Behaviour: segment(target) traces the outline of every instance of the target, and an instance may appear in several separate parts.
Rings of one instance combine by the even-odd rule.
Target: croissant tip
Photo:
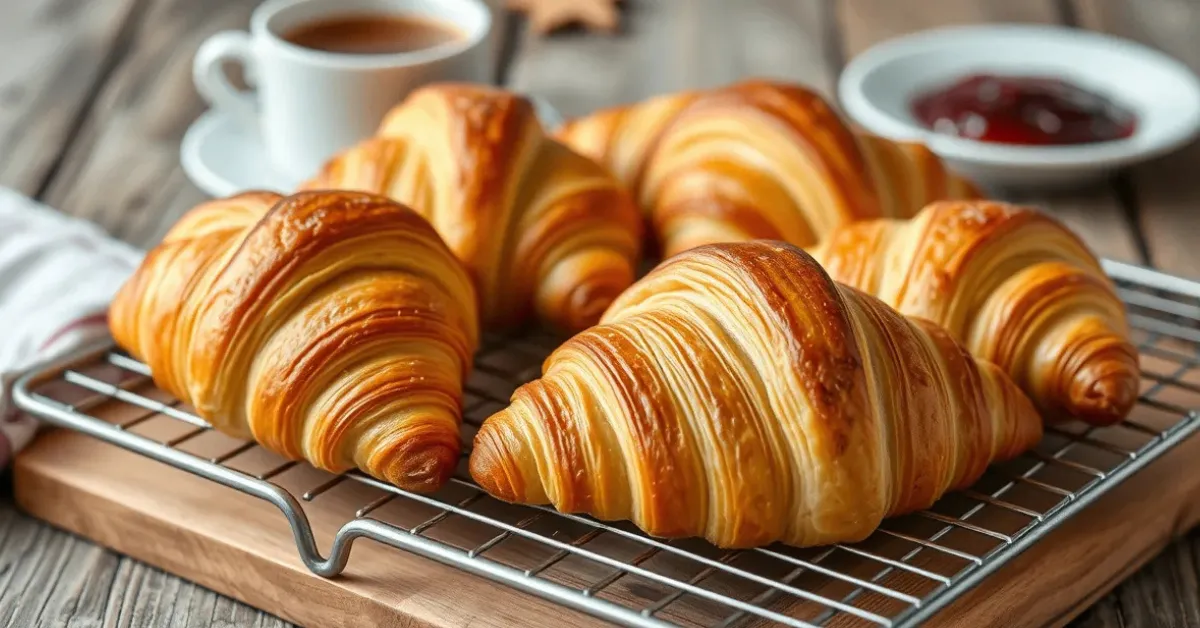
[[[496,433],[491,423],[485,422],[476,436],[468,464],[471,477],[489,494],[503,501],[516,502],[519,498],[519,492],[504,462],[508,456],[502,440]]]
[[[431,493],[442,487],[452,476],[459,459],[461,447],[451,443],[428,443],[416,447],[415,442],[407,442],[399,450],[392,460],[381,467],[367,468],[375,476],[403,489],[421,493]]]
[[[539,288],[537,303],[540,315],[558,330],[574,333],[588,328],[598,323],[607,309],[635,280],[635,271],[633,261],[621,255],[610,251],[595,252],[589,251],[563,260],[558,264],[552,274]]]
[[[1083,350],[1078,352],[1075,371],[1067,373],[1066,387],[1061,405],[1071,415],[1093,425],[1108,425],[1121,421],[1131,412],[1138,399],[1140,391],[1140,372],[1137,350],[1128,342],[1115,340],[1116,335],[1103,327],[1084,337]]]
[[[1108,425],[1118,422],[1127,416],[1136,403],[1139,392],[1138,377],[1122,372],[1116,372],[1082,382],[1077,382],[1073,389],[1080,392],[1072,396],[1070,411],[1086,422],[1097,425]]]

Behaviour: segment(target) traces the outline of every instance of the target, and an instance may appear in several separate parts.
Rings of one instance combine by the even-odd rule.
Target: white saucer
[[[1173,150],[1192,139],[1200,128],[1200,82],[1185,65],[1159,52],[1124,39],[1075,29],[1041,26],[993,25],[936,29],[891,40],[871,48],[851,61],[839,80],[839,95],[846,113],[869,131],[886,137],[924,141],[955,169],[985,185],[1034,186],[1075,184],[1101,177],[1112,170]],[[1044,147],[994,144],[935,133],[921,126],[909,112],[909,103],[918,92],[979,72],[1016,75],[1031,74],[1056,76],[1108,96],[1135,113],[1138,122],[1134,134],[1126,139],[1090,144]]]
[[[302,182],[276,171],[270,166],[259,133],[255,130],[248,133],[239,122],[214,109],[204,113],[189,127],[182,140],[180,154],[182,168],[195,185],[211,196],[223,197],[247,190],[269,190],[285,193],[296,189]],[[562,116],[543,99],[531,98],[545,127],[549,129],[557,128],[562,122]]]
[[[183,138],[180,151],[182,169],[195,185],[213,197],[225,197],[245,190],[262,189],[284,193],[296,189],[301,182],[275,171],[269,164],[258,132],[247,133],[238,121],[215,109],[207,111],[190,126]]]

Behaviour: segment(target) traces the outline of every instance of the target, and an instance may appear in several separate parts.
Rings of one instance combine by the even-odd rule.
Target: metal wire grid
[[[780,624],[797,627],[829,625],[910,626],[930,617],[1113,486],[1200,428],[1198,416],[1188,408],[1200,405],[1200,284],[1129,265],[1105,262],[1129,308],[1143,357],[1145,383],[1137,412],[1119,425],[1101,428],[1070,424],[1049,427],[1046,439],[1035,451],[992,469],[972,488],[946,497],[928,511],[888,521],[867,541],[803,550],[781,547],[723,551],[697,540],[665,541],[648,537],[626,524],[610,524],[545,508],[509,506],[490,498],[462,472],[438,495],[417,495],[355,472],[322,477],[302,490],[286,490],[278,480],[300,464],[280,459],[255,474],[235,468],[237,459],[262,451],[253,442],[239,442],[212,456],[187,451],[187,444],[210,431],[209,424],[152,388],[146,366],[104,345],[39,367],[14,386],[19,406],[55,424],[76,430],[276,504],[289,521],[302,561],[316,574],[333,577],[346,567],[353,539],[365,537],[463,569],[604,619],[631,626]],[[468,443],[480,421],[505,404],[513,387],[537,375],[541,361],[557,341],[535,333],[526,336],[488,339],[467,387],[465,436]],[[327,558],[318,548],[305,510],[343,483],[365,484],[375,492],[336,533]],[[166,417],[187,427],[166,439],[138,434],[138,426]],[[109,402],[136,407],[139,411],[116,425],[88,413]],[[71,403],[83,390],[91,395]]]

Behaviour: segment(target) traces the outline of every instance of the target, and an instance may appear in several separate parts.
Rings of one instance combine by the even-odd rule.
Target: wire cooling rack
[[[467,571],[604,619],[630,626],[704,625],[721,626],[775,624],[797,627],[830,625],[910,626],[927,619],[1108,490],[1194,432],[1200,424],[1191,408],[1200,407],[1200,284],[1122,263],[1104,262],[1128,307],[1145,372],[1140,404],[1128,420],[1103,429],[1071,423],[1050,427],[1040,447],[1016,460],[992,467],[972,489],[946,496],[930,510],[889,520],[867,541],[801,550],[779,546],[727,552],[697,540],[665,541],[647,537],[626,523],[610,524],[545,508],[511,506],[485,495],[462,470],[444,490],[430,496],[406,492],[358,473],[322,474],[302,490],[287,490],[276,480],[300,463],[278,459],[253,473],[239,467],[237,460],[264,452],[253,443],[228,440],[222,451],[199,453],[188,446],[210,432],[210,425],[153,387],[147,367],[105,345],[44,365],[17,382],[14,391],[18,405],[54,424],[70,428],[270,502],[288,519],[303,564],[321,576],[336,576],[346,567],[354,539],[363,536]],[[541,361],[559,341],[536,331],[522,336],[486,339],[467,387],[464,438],[469,443],[482,419],[504,406],[514,387],[538,375]],[[326,557],[319,551],[306,511],[343,483],[363,483],[375,490],[339,530]],[[180,427],[169,436],[140,434],[139,426],[164,419]],[[117,424],[91,414],[107,403],[130,406]]]

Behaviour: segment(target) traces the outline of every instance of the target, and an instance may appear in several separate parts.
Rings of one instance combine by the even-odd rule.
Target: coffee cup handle
[[[234,62],[242,66],[248,81],[253,80],[253,57],[252,42],[249,34],[241,31],[222,31],[213,35],[203,42],[197,51],[193,60],[193,81],[199,93],[209,104],[234,118],[247,129],[255,127],[258,118],[256,100],[253,90],[240,90],[230,82],[224,68],[225,62]]]

